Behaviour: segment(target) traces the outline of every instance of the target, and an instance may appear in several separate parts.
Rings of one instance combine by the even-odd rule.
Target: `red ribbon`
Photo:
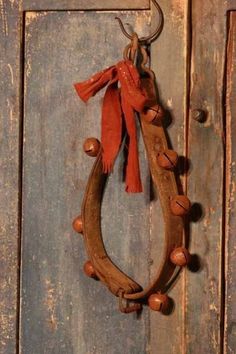
[[[127,60],[119,62],[119,63],[93,75],[90,79],[83,82],[74,84],[74,86],[80,98],[85,102],[108,84],[103,101],[102,112],[102,131],[101,142],[103,150],[102,152],[103,172],[108,173],[112,171],[113,165],[121,144],[122,138],[122,119],[124,118],[126,128],[129,139],[128,144],[128,155],[125,180],[126,184],[126,191],[133,193],[142,192],[138,154],[137,138],[135,116],[135,111],[139,112],[143,111],[148,100],[147,96],[141,86],[139,74],[137,70],[131,61]],[[120,81],[120,88],[117,86]]]

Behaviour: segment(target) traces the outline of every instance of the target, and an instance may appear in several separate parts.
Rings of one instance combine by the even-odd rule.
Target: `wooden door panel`
[[[21,44],[20,25],[21,27],[21,17],[19,14],[19,4],[2,1],[0,5],[1,10],[0,15],[0,46],[1,50],[0,59],[0,105],[1,109],[0,114],[0,198],[1,202],[0,213],[0,353],[14,353],[16,349],[16,345],[18,334],[17,320],[18,298],[19,293],[18,289],[19,267],[20,217],[20,180],[21,172],[20,173],[21,162],[19,156],[21,121],[21,69],[19,56]]]
[[[191,57],[189,122],[187,142],[188,146],[188,155],[192,166],[188,176],[188,194],[193,202],[199,204],[199,211],[198,222],[191,222],[189,245],[190,251],[196,258],[196,265],[194,277],[191,273],[186,273],[186,353],[204,353],[215,354],[221,352],[222,342],[221,324],[223,316],[222,307],[222,269],[224,194],[223,188],[224,180],[224,109],[223,104],[224,60],[226,41],[226,30],[225,3],[221,1],[204,1],[199,7],[199,1],[193,0],[192,5],[192,46]],[[194,112],[198,108],[206,113],[206,121],[202,123],[194,120]]]
[[[73,88],[73,83],[87,78],[95,72],[118,61],[127,42],[114,19],[118,13],[124,21],[131,23],[139,34],[146,35],[157,22],[155,8],[149,0],[80,0],[32,0],[12,1],[3,0],[0,5],[0,43],[1,47],[0,74],[1,83],[0,196],[2,201],[0,239],[0,353],[80,353],[148,353],[157,354],[232,353],[236,352],[235,333],[235,278],[233,269],[235,257],[234,223],[235,165],[234,149],[235,73],[235,12],[231,11],[228,16],[229,37],[226,57],[227,23],[227,11],[236,9],[235,0],[213,1],[159,0],[165,16],[165,26],[160,38],[151,45],[151,64],[156,74],[160,97],[172,123],[167,128],[174,149],[190,158],[190,168],[187,175],[181,175],[182,186],[192,201],[202,205],[202,217],[187,230],[187,242],[197,261],[192,268],[184,271],[169,293],[175,304],[173,313],[166,317],[145,308],[140,317],[119,314],[116,300],[103,285],[84,277],[82,269],[86,257],[82,238],[72,231],[71,222],[78,213],[93,160],[82,152],[82,141],[89,136],[100,137],[100,113],[102,92],[86,105],[80,101]],[[163,220],[158,198],[152,191],[144,147],[140,137],[139,144],[144,195],[126,196],[122,179],[122,154],[118,157],[114,174],[109,178],[102,209],[102,226],[105,243],[109,254],[118,265],[144,286],[157,270],[163,250]],[[204,109],[208,116],[203,124],[193,119],[193,109]],[[224,86],[227,82],[225,98]]]
[[[178,152],[181,162],[179,165],[178,173],[181,181],[181,187],[185,192],[186,178],[183,167],[184,163],[183,157],[187,154],[186,136],[187,132],[186,128],[188,116],[187,112],[188,108],[188,87],[189,43],[190,17],[188,1],[162,0],[159,3],[163,10],[165,17],[165,25],[162,34],[151,46],[151,56],[152,68],[155,72],[161,101],[167,112],[166,122],[168,122],[167,134],[168,134],[172,148]],[[169,294],[174,304],[174,310],[170,316],[159,316],[152,311],[150,314],[151,353],[179,354],[185,352],[185,309],[184,305],[185,283],[185,274],[190,271],[186,269],[182,271],[177,281],[172,288]],[[150,267],[151,277],[155,273],[164,248],[164,226],[158,196],[150,205],[151,222],[150,227],[150,252],[153,262]],[[154,26],[157,19],[153,8],[152,15],[152,25]],[[191,273],[190,276],[194,278],[195,275]]]
[[[25,19],[24,148],[22,251],[21,352],[25,354],[30,353],[106,353],[109,347],[109,353],[122,353],[124,346],[127,353],[145,353],[148,339],[148,319],[149,313],[146,309],[138,321],[135,315],[126,316],[119,313],[117,300],[100,284],[85,277],[82,270],[86,257],[82,238],[73,232],[71,225],[73,218],[79,214],[86,183],[93,161],[83,153],[82,146],[84,139],[90,136],[100,137],[100,114],[102,93],[96,96],[86,105],[80,101],[73,87],[74,82],[86,79],[95,72],[113,64],[121,58],[123,49],[127,42],[123,35],[117,36],[118,24],[114,19],[115,13],[47,12],[28,12]],[[149,233],[149,176],[143,144],[140,143],[142,178],[144,185],[144,195],[136,195],[130,196],[125,193],[122,178],[122,155],[118,159],[114,173],[109,179],[103,203],[102,217],[104,240],[111,257],[123,269],[143,285],[148,281],[149,275],[148,265]],[[132,21],[138,29],[148,32],[149,13],[135,11],[122,15],[125,21]]]

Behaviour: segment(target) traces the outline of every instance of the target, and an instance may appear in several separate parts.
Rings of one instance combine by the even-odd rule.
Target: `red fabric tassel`
[[[112,171],[113,165],[121,144],[122,136],[122,115],[124,115],[125,124],[129,138],[128,151],[128,157],[126,169],[126,191],[132,193],[142,192],[142,187],[140,175],[135,117],[135,111],[141,112],[147,103],[148,99],[145,92],[141,88],[139,73],[131,61],[120,61],[116,66],[112,66],[94,75],[88,80],[74,85],[77,92],[81,99],[85,102],[108,84],[103,100],[102,113],[102,134],[101,141],[103,149],[103,172],[108,173]],[[121,89],[118,88],[118,80],[120,83]]]

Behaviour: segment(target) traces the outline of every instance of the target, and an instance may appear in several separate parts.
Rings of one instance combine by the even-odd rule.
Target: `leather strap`
[[[124,298],[131,300],[140,300],[144,299],[155,292],[161,292],[165,290],[166,286],[170,281],[175,271],[176,266],[170,261],[170,254],[176,248],[182,246],[183,240],[184,224],[181,216],[176,216],[171,213],[170,206],[170,199],[178,194],[176,179],[173,171],[162,169],[157,162],[157,154],[168,148],[167,141],[163,127],[161,123],[157,124],[150,123],[145,120],[144,112],[140,117],[142,133],[149,161],[149,165],[154,185],[158,192],[163,214],[165,225],[165,246],[163,252],[163,258],[160,267],[151,283],[144,289],[138,284],[119,269],[111,260],[106,252],[102,237],[101,228],[101,207],[103,194],[107,175],[102,172],[102,167],[101,150],[100,150],[93,167],[89,178],[83,202],[82,209],[83,235],[88,255],[94,267],[97,276],[108,288],[115,296],[120,296],[121,293]],[[142,79],[142,85],[148,93],[150,100],[150,106],[157,104],[154,81],[150,76]]]
[[[93,167],[89,178],[83,202],[82,209],[83,231],[84,239],[88,255],[96,271],[96,274],[101,281],[105,284],[114,295],[118,296],[122,292],[126,294],[140,292],[141,288],[137,283],[127,276],[112,263],[105,249],[102,238],[101,227],[101,206],[103,193],[107,175],[103,173],[102,158],[101,150],[100,150]]]

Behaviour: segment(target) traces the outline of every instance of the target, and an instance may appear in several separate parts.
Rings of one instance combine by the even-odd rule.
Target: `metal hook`
[[[143,37],[139,38],[139,42],[144,44],[145,43],[149,44],[150,43],[156,39],[161,33],[163,28],[164,22],[164,17],[163,12],[160,6],[155,0],[151,0],[158,12],[159,16],[159,22],[157,26],[157,27],[153,33],[146,37]],[[126,30],[123,24],[121,19],[119,17],[115,17],[118,21],[122,32],[127,38],[132,39],[132,34],[129,34]]]

